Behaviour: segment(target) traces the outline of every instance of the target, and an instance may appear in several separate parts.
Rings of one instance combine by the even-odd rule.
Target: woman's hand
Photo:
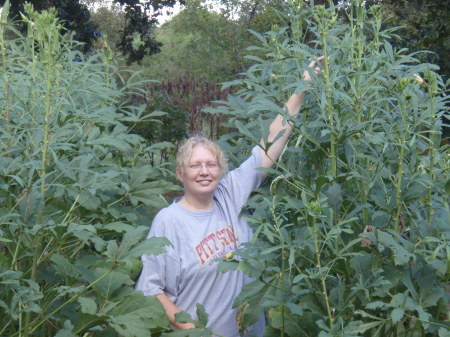
[[[320,56],[320,57],[313,61],[309,64],[309,68],[313,68],[315,73],[315,74],[319,74],[321,70],[321,69],[319,66],[319,62],[322,63],[323,63],[324,59],[324,56]],[[303,74],[303,77],[305,81],[311,81],[312,79],[311,80],[310,70],[308,69],[309,70],[305,70]]]
[[[185,330],[186,329],[192,329],[196,326],[192,323],[175,323],[175,314],[181,312],[181,308],[180,310],[164,293],[162,294],[156,295],[156,297],[161,303],[166,311],[167,314],[170,321],[170,326],[173,328]]]

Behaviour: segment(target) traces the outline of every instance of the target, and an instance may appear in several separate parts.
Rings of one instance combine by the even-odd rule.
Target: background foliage
[[[117,46],[123,54],[127,56],[128,62],[133,62],[140,61],[146,55],[150,55],[159,52],[160,44],[154,38],[152,34],[155,27],[158,21],[158,17],[163,13],[163,8],[173,7],[175,3],[185,4],[183,0],[113,0],[113,2],[123,8],[125,19],[120,31],[120,39]],[[86,4],[96,4],[103,1],[89,0],[33,0],[29,1],[23,0],[15,0],[11,2],[11,9],[10,13],[12,18],[20,18],[20,13],[26,14],[25,3],[32,3],[36,11],[46,10],[50,8],[56,8],[58,17],[62,20],[61,25],[64,29],[75,32],[75,39],[84,43],[81,47],[85,52],[90,51],[93,43],[102,36],[103,32],[98,29],[100,25],[91,20],[91,15]],[[0,0],[0,6],[3,6],[7,0]]]

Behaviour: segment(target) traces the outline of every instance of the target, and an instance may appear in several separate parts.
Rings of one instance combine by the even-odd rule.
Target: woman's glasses
[[[217,163],[213,162],[208,162],[206,163],[196,163],[188,164],[188,169],[195,172],[198,171],[200,171],[204,166],[209,172],[214,171],[218,169],[219,167],[219,165]]]

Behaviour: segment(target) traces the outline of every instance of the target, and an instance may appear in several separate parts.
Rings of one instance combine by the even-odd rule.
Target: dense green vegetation
[[[125,104],[124,98],[131,92],[138,94],[139,84],[132,75],[125,83],[106,56],[101,54],[86,57],[75,51],[78,43],[59,34],[61,23],[55,19],[54,10],[37,14],[28,6],[28,36],[3,40],[4,35],[9,27],[6,21],[6,10],[2,13],[0,30],[1,80],[0,100],[2,109],[0,171],[0,336],[74,336],[83,334],[91,328],[100,336],[142,336],[162,329],[169,324],[164,310],[156,298],[147,298],[131,288],[140,268],[139,257],[144,251],[160,253],[165,241],[146,241],[148,214],[143,208],[146,204],[154,210],[166,204],[160,194],[178,189],[164,178],[166,171],[160,167],[149,165],[149,155],[158,150],[159,144],[147,145],[141,137],[129,133],[124,123],[137,122],[145,107]],[[152,112],[148,117],[160,115]]]
[[[218,15],[204,9],[199,1],[188,2],[186,10],[157,30],[164,47],[156,59],[144,58],[141,65],[126,66],[117,56],[113,38],[102,40],[96,53],[85,54],[71,32],[65,32],[54,8],[38,13],[28,4],[21,25],[28,27],[25,35],[7,20],[8,8],[4,8],[0,22],[0,336],[212,336],[214,332],[203,328],[209,318],[200,305],[195,331],[172,331],[160,302],[133,290],[142,252],[157,254],[163,251],[166,240],[144,240],[154,212],[168,203],[164,197],[178,191],[170,165],[176,143],[188,133],[201,130],[217,139],[228,154],[232,165],[240,163],[265,134],[268,125],[294,91],[309,90],[300,118],[291,121],[295,130],[276,167],[270,171],[269,181],[250,198],[248,220],[256,235],[239,253],[241,260],[224,260],[219,266],[222,271],[239,268],[255,278],[237,298],[238,321],[243,331],[264,311],[267,318],[266,336],[343,336],[450,337],[449,301],[450,259],[450,159],[442,132],[448,114],[448,83],[441,68],[427,61],[428,54],[401,49],[400,31],[387,26],[382,16],[392,7],[363,5],[363,1],[353,0],[338,8],[307,0],[269,1],[229,1]],[[311,59],[325,55],[322,73],[313,75],[313,86],[306,87],[301,75]],[[113,36],[115,27],[106,20],[112,12],[96,12]],[[117,10],[112,20],[123,18]],[[191,320],[180,314],[179,320]]]
[[[418,55],[394,48],[389,42],[390,32],[381,29],[381,7],[365,8],[358,0],[345,9],[347,20],[340,20],[335,10],[318,6],[306,9],[297,7],[303,1],[297,1],[286,15],[287,27],[276,27],[265,34],[255,33],[261,42],[254,48],[265,57],[251,57],[255,62],[241,79],[228,84],[241,88],[223,104],[210,112],[228,114],[230,122],[240,133],[223,136],[240,162],[248,141],[257,145],[265,126],[278,113],[283,113],[282,105],[293,91],[306,90],[300,75],[310,59],[323,54],[326,59],[322,73],[314,79],[301,119],[291,120],[295,132],[275,169],[271,170],[272,181],[253,197],[249,205],[252,215],[248,217],[257,236],[241,253],[242,263],[229,262],[222,265],[223,270],[239,267],[257,279],[242,292],[235,304],[240,309],[243,328],[255,321],[261,312],[266,312],[268,319],[267,336],[449,336],[449,309],[448,285],[450,273],[448,242],[450,235],[449,181],[450,175],[448,146],[441,146],[441,116],[447,112],[447,87],[436,72],[439,67],[418,62]],[[314,49],[308,46],[311,34],[314,41]]]

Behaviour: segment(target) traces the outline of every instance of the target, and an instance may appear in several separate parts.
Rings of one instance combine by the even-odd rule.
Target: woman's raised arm
[[[278,115],[273,121],[270,126],[268,139],[268,143],[272,143],[266,153],[265,151],[261,149],[262,153],[262,167],[270,169],[279,158],[284,147],[292,131],[292,125],[287,121],[285,121],[283,115]],[[306,92],[294,93],[288,100],[285,105],[288,111],[289,115],[295,118],[300,111]],[[312,61],[308,66],[314,69],[317,74],[320,70],[317,63],[323,61],[323,55],[315,61]],[[308,70],[303,73],[305,81],[312,81]],[[267,176],[267,172],[263,172],[262,177],[263,181]],[[265,142],[262,138],[261,143],[262,148],[265,148]],[[282,133],[280,137],[276,139],[280,133]]]

